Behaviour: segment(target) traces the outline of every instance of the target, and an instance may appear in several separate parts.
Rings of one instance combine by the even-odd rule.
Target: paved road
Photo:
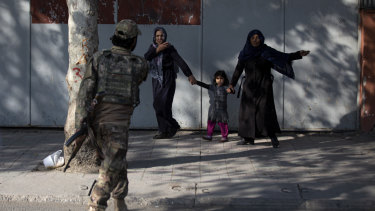
[[[154,131],[131,131],[128,156],[130,185],[127,200],[129,207],[134,210],[145,208],[166,210],[167,206],[190,208],[210,207],[217,210],[226,210],[226,208],[247,208],[251,210],[375,210],[375,134],[354,132],[340,133],[283,133],[280,137],[280,149],[274,149],[269,145],[270,139],[258,139],[255,145],[237,146],[236,142],[241,139],[234,134],[230,134],[230,142],[220,143],[218,134],[212,142],[203,141],[200,137],[204,132],[190,131],[180,131],[174,139],[153,140]],[[19,203],[32,202],[82,205],[86,205],[88,190],[97,174],[65,173],[58,171],[35,170],[45,156],[61,148],[64,139],[62,130],[20,130],[0,129],[0,201]]]
[[[78,211],[87,210],[87,206],[74,204],[48,203],[12,202],[8,202],[0,201],[0,210],[3,211]],[[177,210],[182,211],[247,211],[250,209],[244,207],[242,208],[226,206],[214,206],[197,208],[195,207],[188,208],[184,207],[169,206],[152,206],[154,207],[131,208],[128,210],[137,211],[173,211]],[[111,204],[106,210],[113,210],[113,206]]]

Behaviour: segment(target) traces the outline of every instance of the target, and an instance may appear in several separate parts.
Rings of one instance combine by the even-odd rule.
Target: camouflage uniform
[[[107,201],[111,195],[115,199],[124,199],[128,191],[127,166],[126,156],[128,145],[128,131],[133,110],[139,103],[139,85],[146,79],[148,71],[148,65],[145,59],[136,55],[131,54],[131,50],[118,46],[114,46],[110,49],[95,53],[89,63],[80,87],[77,100],[76,119],[76,128],[79,128],[80,123],[87,114],[86,108],[89,106],[96,93],[104,93],[98,105],[96,106],[92,116],[91,126],[96,139],[95,141],[104,158],[100,167],[98,180],[92,191],[89,204],[91,210],[104,210],[107,206]],[[139,34],[139,30],[135,22],[128,20],[123,20],[117,24],[115,32],[116,36],[126,39],[135,37]]]

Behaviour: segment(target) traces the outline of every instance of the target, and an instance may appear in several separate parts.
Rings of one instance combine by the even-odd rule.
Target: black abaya
[[[239,126],[238,135],[242,137],[255,139],[257,137],[262,137],[267,136],[274,137],[276,133],[280,133],[280,127],[278,121],[274,102],[273,89],[273,76],[271,72],[272,63],[262,57],[258,57],[251,60],[241,61],[239,60],[237,64],[230,84],[234,86],[236,85],[244,69],[245,69],[245,80],[242,86],[243,88],[241,99],[239,115]],[[300,59],[301,57],[298,52],[290,54],[289,59],[291,60]]]
[[[159,132],[164,133],[175,133],[180,127],[177,121],[173,118],[172,111],[172,107],[176,86],[176,77],[175,64],[180,68],[186,77],[193,75],[190,69],[186,63],[181,57],[173,46],[171,46],[161,52],[163,53],[162,67],[163,73],[163,81],[161,82],[154,78],[152,78],[153,94],[154,101],[153,105],[155,112],[158,124],[158,128]],[[150,61],[157,56],[156,52],[156,48],[152,45],[150,45],[149,49],[144,55],[146,60]]]

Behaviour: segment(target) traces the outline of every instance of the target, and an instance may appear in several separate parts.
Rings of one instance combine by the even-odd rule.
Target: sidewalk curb
[[[135,197],[131,196],[126,198],[126,202],[129,207],[137,208],[148,207],[188,208],[226,207],[237,208],[250,208],[256,210],[268,209],[277,210],[357,210],[375,210],[375,200],[336,200],[314,199],[279,199],[271,198],[267,199],[263,198],[214,198],[210,197],[188,198],[158,198],[148,199],[140,197]],[[56,196],[48,195],[44,196],[30,195],[8,195],[0,194],[0,201],[19,202],[46,203],[62,203],[82,205],[86,205],[88,201],[88,196],[80,196],[68,195]],[[111,199],[107,203],[112,205]]]
[[[223,206],[231,207],[236,208],[250,208],[256,210],[261,210],[265,208],[275,210],[375,210],[375,200],[344,200],[306,199],[287,199],[283,198],[278,199],[272,198],[267,199],[263,198],[214,198],[216,199],[208,198],[203,199],[199,199],[196,204],[196,207]]]
[[[47,195],[43,196],[39,195],[12,195],[0,194],[0,201],[19,202],[24,202],[45,203],[51,203],[49,202],[56,203],[63,203],[78,204],[82,204],[87,203],[88,197],[89,196],[84,196],[68,195],[59,195],[61,196]]]

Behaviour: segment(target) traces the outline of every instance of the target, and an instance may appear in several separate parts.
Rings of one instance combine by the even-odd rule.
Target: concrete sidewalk
[[[233,210],[237,209],[250,210],[375,210],[375,133],[348,132],[344,133],[284,133],[279,136],[280,148],[274,150],[270,145],[270,139],[257,139],[255,145],[237,146],[236,142],[241,139],[235,134],[229,134],[230,142],[219,143],[220,135],[216,136],[212,142],[202,140],[203,131],[179,131],[174,139],[152,140],[155,131],[131,131],[130,135],[128,156],[129,166],[128,175],[130,183],[127,200],[128,208],[136,210],[167,210],[161,207],[210,210]],[[86,205],[88,198],[87,193],[98,174],[66,173],[56,170],[40,170],[42,159],[57,150],[62,149],[64,135],[62,130],[4,129],[0,130],[0,202],[23,202],[64,203],[68,206],[60,210],[71,210],[75,206],[82,208]]]

